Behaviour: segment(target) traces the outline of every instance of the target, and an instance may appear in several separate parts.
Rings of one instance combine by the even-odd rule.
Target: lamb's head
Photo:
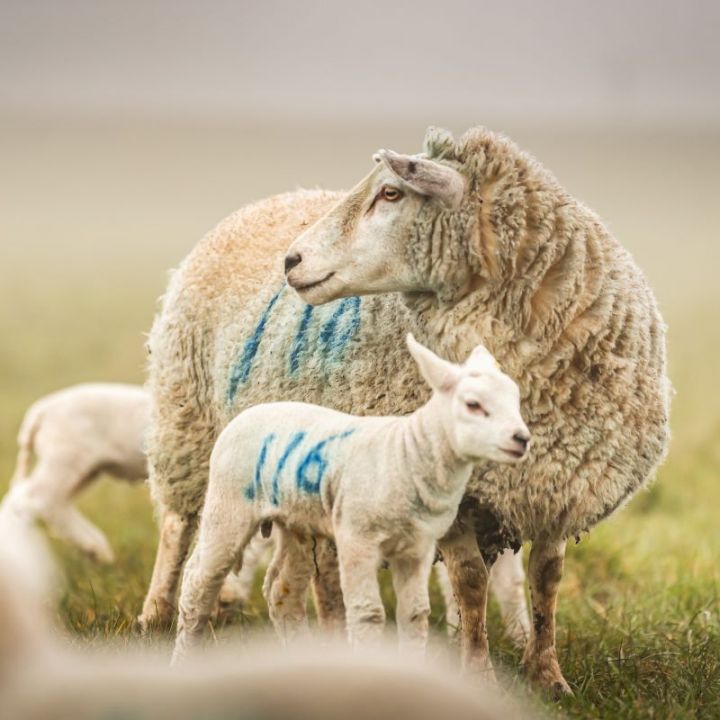
[[[437,410],[456,453],[468,460],[488,459],[499,462],[516,462],[524,457],[530,445],[530,434],[521,416],[519,390],[517,384],[500,369],[492,355],[482,346],[476,347],[463,365],[454,364],[439,357],[408,334],[407,343],[411,354],[417,363],[421,373],[433,390]]]
[[[462,203],[466,184],[463,175],[450,164],[430,159],[422,155],[402,155],[382,149],[374,157],[377,166],[355,188],[320,220],[298,237],[288,250],[285,260],[286,279],[306,303],[320,304],[342,297],[395,291],[416,292],[434,290],[432,279],[428,274],[426,258],[431,255],[429,247],[433,239],[443,242],[437,235],[438,218],[446,231],[453,226],[452,218]]]

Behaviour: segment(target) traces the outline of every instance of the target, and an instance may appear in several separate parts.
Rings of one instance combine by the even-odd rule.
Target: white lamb
[[[521,416],[519,388],[499,367],[486,349],[478,345],[462,367],[441,359],[408,335],[407,343],[423,377],[434,391],[429,401],[409,416],[357,417],[315,405],[288,402],[257,405],[238,415],[220,435],[211,455],[209,486],[202,515],[198,543],[186,568],[182,586],[174,661],[181,659],[200,638],[224,580],[259,527],[272,522],[278,532],[277,549],[266,578],[265,591],[275,628],[282,637],[290,638],[305,629],[305,593],[312,577],[314,534],[335,538],[350,644],[377,641],[383,632],[385,614],[377,583],[377,569],[384,559],[390,564],[397,601],[397,621],[401,647],[422,653],[426,644],[429,611],[428,580],[437,544],[454,520],[475,462],[482,459],[513,463],[524,456],[531,438]]]
[[[143,481],[147,476],[147,464],[144,448],[144,438],[150,415],[150,397],[140,386],[109,383],[96,383],[72,386],[42,398],[32,405],[26,413],[18,435],[19,450],[16,468],[11,484],[15,491],[14,501],[23,505],[35,517],[42,519],[52,534],[75,545],[92,558],[105,563],[114,561],[113,551],[104,533],[81,514],[72,503],[78,493],[105,472],[132,482]],[[31,469],[34,454],[36,458],[35,466]]]

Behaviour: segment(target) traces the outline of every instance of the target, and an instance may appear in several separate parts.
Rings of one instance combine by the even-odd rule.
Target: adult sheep
[[[556,659],[554,614],[566,538],[586,530],[613,511],[647,480],[665,452],[667,440],[668,386],[665,374],[664,328],[653,295],[637,266],[593,213],[569,196],[549,173],[507,139],[477,127],[456,142],[448,132],[430,129],[422,157],[381,152],[375,169],[347,195],[301,192],[272,199],[236,214],[217,228],[174,276],[151,335],[150,385],[157,405],[150,440],[151,482],[156,499],[167,509],[158,558],[143,616],[149,620],[171,607],[178,572],[201,504],[212,439],[235,413],[260,395],[312,400],[345,411],[387,413],[413,409],[425,399],[425,391],[402,350],[401,335],[410,329],[435,351],[457,362],[476,344],[484,343],[521,387],[524,413],[536,442],[523,468],[478,468],[455,525],[441,545],[462,617],[463,662],[469,671],[490,671],[485,620],[488,579],[487,564],[500,549],[532,540],[529,568],[534,623],[523,661],[532,680],[556,693],[570,692]],[[316,590],[332,615],[334,573],[321,556]],[[289,281],[301,298],[283,289],[276,251],[296,238],[284,260]]]

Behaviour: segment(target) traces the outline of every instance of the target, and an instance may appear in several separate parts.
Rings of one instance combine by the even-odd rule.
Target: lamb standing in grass
[[[479,345],[462,367],[441,359],[408,335],[407,346],[433,393],[429,401],[409,416],[359,417],[304,403],[273,403],[255,406],[237,416],[221,434],[211,455],[209,487],[202,515],[198,544],[188,563],[183,581],[175,659],[181,658],[200,636],[217,599],[221,584],[261,525],[271,521],[281,535],[268,579],[267,595],[283,595],[268,600],[273,622],[281,637],[290,637],[305,628],[305,597],[313,572],[312,545],[314,533],[336,540],[349,640],[354,644],[380,639],[385,616],[376,574],[383,559],[389,562],[398,603],[397,618],[401,646],[418,651],[425,650],[429,614],[428,581],[437,543],[453,522],[476,460],[514,462],[524,456],[531,438],[521,416],[518,386],[498,368],[492,356]]]

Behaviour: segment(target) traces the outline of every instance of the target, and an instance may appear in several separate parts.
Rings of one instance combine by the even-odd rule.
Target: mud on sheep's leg
[[[561,671],[557,659],[555,640],[555,618],[557,595],[563,568],[566,541],[541,537],[533,542],[529,557],[529,579],[533,617],[532,630],[523,658],[523,664],[530,680],[539,687],[549,692],[556,699],[572,692]]]
[[[338,637],[344,637],[345,631],[345,608],[341,586],[336,545],[329,539],[317,536],[313,550],[314,564],[314,574],[312,579],[313,597],[319,624],[324,633]]]
[[[486,622],[486,615],[489,581],[489,572],[478,546],[474,528],[470,526],[451,533],[440,541],[439,545],[457,603],[460,619],[461,646],[463,672],[483,682],[495,683],[495,676],[490,658]]]
[[[172,623],[175,612],[175,603],[177,588],[182,569],[197,525],[197,514],[183,515],[166,508],[162,518],[160,537],[154,568],[149,589],[143,605],[142,613],[138,619],[142,631],[146,632],[153,627],[169,627]]]
[[[312,554],[313,538],[294,533],[275,523],[274,530],[276,546],[271,564],[266,574],[263,591],[268,607],[271,620],[278,635],[285,643],[308,635],[308,627],[306,609],[307,592],[314,569]]]

